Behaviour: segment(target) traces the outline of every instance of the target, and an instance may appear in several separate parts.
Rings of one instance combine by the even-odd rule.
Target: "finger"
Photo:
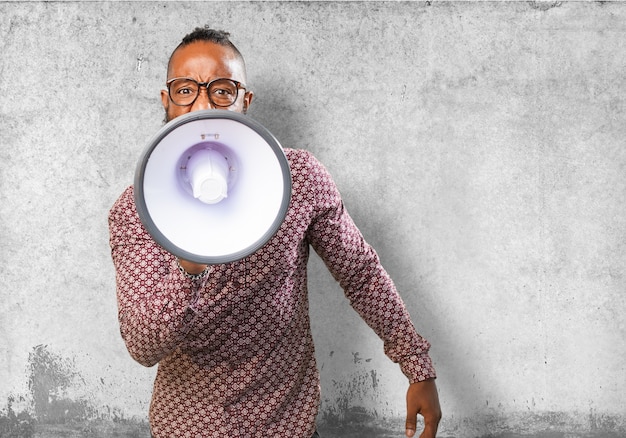
[[[424,416],[424,429],[419,438],[435,438],[438,429],[438,425],[441,417],[435,414],[436,415],[428,415]]]
[[[425,424],[424,430],[420,436],[420,438],[435,438],[436,436],[437,431],[438,427],[437,425],[429,424]]]

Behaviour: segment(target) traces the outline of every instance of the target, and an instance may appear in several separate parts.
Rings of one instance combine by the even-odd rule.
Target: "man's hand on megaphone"
[[[209,266],[205,264],[199,264],[181,259],[179,257],[178,261],[179,265],[187,274],[194,275],[202,274]]]

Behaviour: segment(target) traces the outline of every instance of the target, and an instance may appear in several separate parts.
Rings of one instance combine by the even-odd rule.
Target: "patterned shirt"
[[[128,188],[114,204],[109,215],[110,241],[116,273],[119,320],[122,336],[132,357],[144,366],[159,364],[149,414],[151,428],[154,438],[297,437],[310,437],[313,433],[320,400],[319,380],[309,319],[306,268],[310,246],[318,253],[343,289],[351,305],[384,342],[385,354],[399,365],[411,383],[436,376],[428,353],[429,343],[417,334],[401,299],[373,249],[368,245],[344,208],[338,190],[326,169],[306,150],[285,149],[292,175],[292,196],[286,217],[276,234],[258,251],[237,262],[212,266],[209,275],[201,279],[190,279],[180,272],[175,257],[160,247],[145,230],[136,211],[132,186]]]

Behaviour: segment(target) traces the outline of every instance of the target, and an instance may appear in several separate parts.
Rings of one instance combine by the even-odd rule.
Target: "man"
[[[292,173],[292,196],[287,215],[276,235],[262,248],[239,262],[210,266],[180,260],[157,245],[143,227],[135,209],[132,186],[114,203],[109,216],[112,256],[116,270],[119,319],[122,336],[132,357],[145,366],[159,365],[150,408],[150,427],[154,438],[197,437],[316,437],[315,420],[320,400],[319,380],[309,322],[306,269],[310,245],[321,256],[354,308],[385,342],[385,353],[399,365],[410,381],[407,397],[406,436],[415,436],[417,413],[424,415],[425,427],[422,437],[435,437],[441,414],[434,380],[435,374],[428,352],[429,344],[416,333],[408,314],[392,282],[343,207],[337,188],[326,170],[308,151],[285,149]],[[185,37],[169,59],[166,88],[160,94],[168,121],[188,112],[212,108],[245,113],[253,100],[253,92],[246,88],[246,70],[243,58],[224,32],[201,27]]]

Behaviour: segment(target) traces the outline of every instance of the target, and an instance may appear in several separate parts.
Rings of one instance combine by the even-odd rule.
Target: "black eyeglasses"
[[[169,96],[173,103],[179,106],[188,106],[193,104],[199,95],[200,87],[206,87],[209,100],[215,107],[228,107],[234,104],[238,97],[239,89],[246,90],[245,86],[240,82],[225,78],[219,78],[207,83],[207,82],[200,83],[193,79],[189,78],[173,78],[166,82],[168,90]]]

